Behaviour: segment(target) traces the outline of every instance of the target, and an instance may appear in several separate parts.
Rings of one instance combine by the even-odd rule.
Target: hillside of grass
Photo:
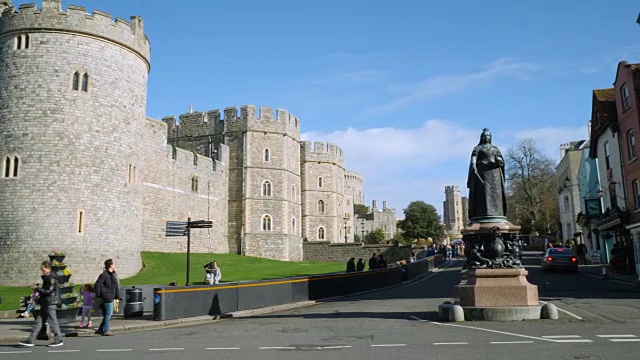
[[[274,260],[230,254],[191,254],[190,279],[192,285],[201,284],[204,279],[204,265],[214,260],[218,262],[222,273],[222,282],[229,282],[278,278],[336,272],[345,270],[345,264],[333,262],[291,262]],[[121,285],[168,284],[175,281],[180,286],[185,284],[186,278],[186,253],[178,253],[142,252],[141,257],[144,265],[140,273],[130,278],[121,279]],[[31,294],[32,290],[27,287],[0,287],[0,297],[4,298],[0,307],[0,311],[19,309],[19,298]]]

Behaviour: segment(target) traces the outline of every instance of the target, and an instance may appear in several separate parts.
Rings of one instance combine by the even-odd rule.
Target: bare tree
[[[557,226],[558,216],[554,177],[555,169],[555,164],[550,158],[540,152],[533,139],[524,139],[519,141],[508,150],[506,160],[506,171],[510,204],[509,214],[515,223],[522,225],[530,231],[542,230],[553,235]]]

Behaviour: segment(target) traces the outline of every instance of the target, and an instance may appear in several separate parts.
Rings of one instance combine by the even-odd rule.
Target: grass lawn
[[[213,260],[218,261],[222,274],[222,282],[230,282],[246,280],[256,280],[344,271],[346,265],[340,262],[295,262],[279,261],[253,257],[242,256],[231,254],[191,254],[191,284],[201,284],[204,278],[203,266]],[[142,252],[141,255],[144,266],[140,273],[132,277],[121,280],[121,285],[168,284],[175,281],[180,286],[185,284],[186,276],[186,253],[178,253]],[[9,310],[15,310],[19,308],[19,298],[31,294],[32,290],[27,287],[0,287],[0,296],[4,299],[0,307],[0,311]]]

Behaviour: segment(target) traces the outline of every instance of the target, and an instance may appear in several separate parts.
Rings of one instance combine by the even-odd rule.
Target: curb
[[[382,288],[346,295],[322,299],[299,302],[254,309],[238,311],[214,316],[203,316],[161,321],[152,321],[142,324],[120,325],[111,327],[111,332],[118,334],[137,331],[156,330],[175,327],[200,325],[231,318],[242,318],[305,307],[309,306],[367,294],[382,291],[390,290],[417,282],[423,280],[432,275],[441,269],[446,268],[453,263],[446,260],[443,264],[413,279],[394,285]],[[63,338],[84,337],[89,337],[100,336],[95,334],[95,330],[73,330],[63,334]],[[14,336],[0,338],[0,345],[15,345],[19,340],[24,340],[24,335],[20,337]]]
[[[604,278],[600,275],[592,272],[584,271],[580,271],[581,274],[595,278],[600,279],[613,281],[629,285],[640,286],[640,282],[639,281],[627,280],[619,279],[615,278],[610,275],[609,275]]]

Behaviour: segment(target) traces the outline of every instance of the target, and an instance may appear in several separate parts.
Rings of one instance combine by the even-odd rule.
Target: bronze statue
[[[468,211],[470,222],[501,221],[506,221],[507,206],[506,202],[504,164],[504,160],[500,151],[497,147],[491,144],[491,132],[486,128],[482,131],[479,144],[475,146],[472,152],[468,175],[467,186],[469,189],[469,206]]]

